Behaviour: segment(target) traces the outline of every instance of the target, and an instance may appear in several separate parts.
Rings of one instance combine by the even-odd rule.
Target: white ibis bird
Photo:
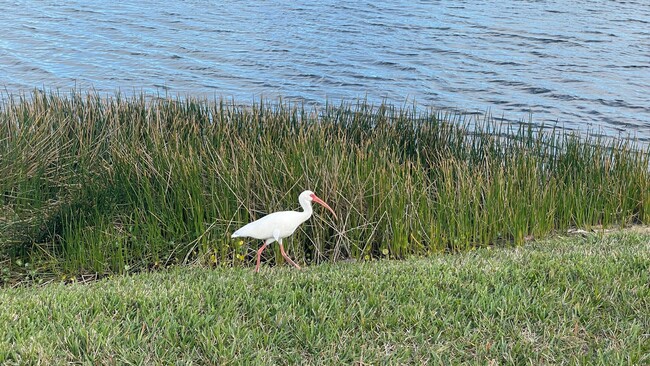
[[[279,243],[282,256],[290,263],[300,270],[301,267],[288,257],[283,247],[282,240],[294,233],[298,226],[310,218],[313,212],[312,205],[312,201],[320,204],[329,210],[336,218],[336,215],[329,205],[315,195],[312,191],[306,190],[300,194],[298,199],[303,211],[282,211],[269,214],[238,229],[232,234],[231,238],[242,237],[249,237],[265,241],[257,253],[257,260],[255,272],[259,272],[262,251],[270,244],[276,241]]]

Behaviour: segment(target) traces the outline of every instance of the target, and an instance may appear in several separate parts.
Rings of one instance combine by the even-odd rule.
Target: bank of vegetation
[[[281,101],[264,101],[246,105],[224,100],[149,98],[145,96],[102,96],[88,91],[65,94],[36,92],[25,96],[5,96],[0,108],[0,263],[6,273],[21,273],[28,277],[44,272],[63,276],[102,275],[160,268],[173,264],[193,262],[239,266],[249,264],[259,243],[229,239],[232,232],[242,224],[277,210],[298,208],[297,197],[303,189],[312,189],[332,206],[340,219],[319,213],[286,243],[289,253],[300,263],[312,264],[339,259],[401,258],[490,246],[516,245],[569,229],[650,224],[650,151],[632,140],[573,133],[560,128],[521,124],[514,128],[489,118],[479,120],[417,108],[359,103],[312,107]],[[273,250],[265,261],[273,264],[283,259]]]

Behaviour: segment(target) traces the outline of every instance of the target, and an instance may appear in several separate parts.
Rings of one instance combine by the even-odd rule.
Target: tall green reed
[[[112,96],[75,92],[66,95],[36,92],[27,96],[7,96],[0,110],[0,249],[13,256],[56,258],[58,268],[69,273],[116,273],[197,260],[213,263],[238,265],[248,263],[259,243],[229,239],[229,234],[242,224],[277,210],[298,208],[296,197],[304,188],[316,191],[339,213],[339,221],[320,211],[287,241],[288,250],[302,262],[314,263],[345,258],[367,259],[379,257],[397,258],[490,245],[517,244],[575,226],[648,224],[650,220],[649,151],[630,140],[604,138],[523,124],[513,131],[488,118],[478,121],[428,110],[361,103],[308,108],[297,103],[263,101],[244,106],[222,100],[179,99]]]

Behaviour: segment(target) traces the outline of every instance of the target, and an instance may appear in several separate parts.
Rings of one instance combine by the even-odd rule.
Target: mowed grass
[[[107,96],[81,92],[62,94],[37,92],[26,96],[5,96],[0,112],[0,285],[57,278],[130,273],[184,263],[249,266],[259,242],[231,240],[230,234],[240,226],[274,211],[298,208],[297,195],[310,188],[334,208],[339,220],[317,208],[316,215],[287,241],[287,251],[301,264],[331,262],[341,259],[405,258],[498,245],[522,244],[531,238],[540,239],[571,228],[613,227],[650,223],[650,149],[631,140],[577,134],[552,126],[542,127],[523,123],[513,128],[490,119],[479,120],[408,106],[349,104],[308,107],[281,101],[245,105],[217,100]],[[282,264],[282,258],[277,250],[264,260]]]
[[[248,268],[204,268],[189,265],[156,272],[110,278],[88,284],[54,284],[1,290],[0,305],[0,363],[8,365],[73,363],[101,365],[134,364],[302,364],[307,365],[370,364],[560,364],[641,365],[650,363],[650,234],[630,233],[551,239],[513,248],[483,248],[468,252],[405,260],[314,265],[301,271],[288,267],[265,267],[256,275]]]

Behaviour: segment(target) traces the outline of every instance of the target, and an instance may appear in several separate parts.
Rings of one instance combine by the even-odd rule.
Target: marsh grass
[[[339,221],[321,210],[287,242],[288,252],[301,263],[316,263],[338,259],[398,258],[496,245],[522,244],[530,238],[540,238],[571,227],[619,226],[650,223],[650,151],[629,140],[575,134],[564,130],[523,124],[513,131],[490,119],[478,120],[411,107],[374,106],[363,103],[334,105],[313,108],[284,101],[263,101],[245,106],[222,100],[148,98],[143,95],[101,97],[93,92],[61,94],[36,92],[27,96],[7,96],[0,108],[0,247],[2,264],[16,269],[16,258],[42,271],[72,275],[121,273],[193,261],[216,264],[247,265],[259,243],[231,240],[228,235],[241,225],[273,211],[298,208],[296,198],[303,189],[313,189],[337,211]],[[271,263],[283,261],[276,249],[265,259]]]

